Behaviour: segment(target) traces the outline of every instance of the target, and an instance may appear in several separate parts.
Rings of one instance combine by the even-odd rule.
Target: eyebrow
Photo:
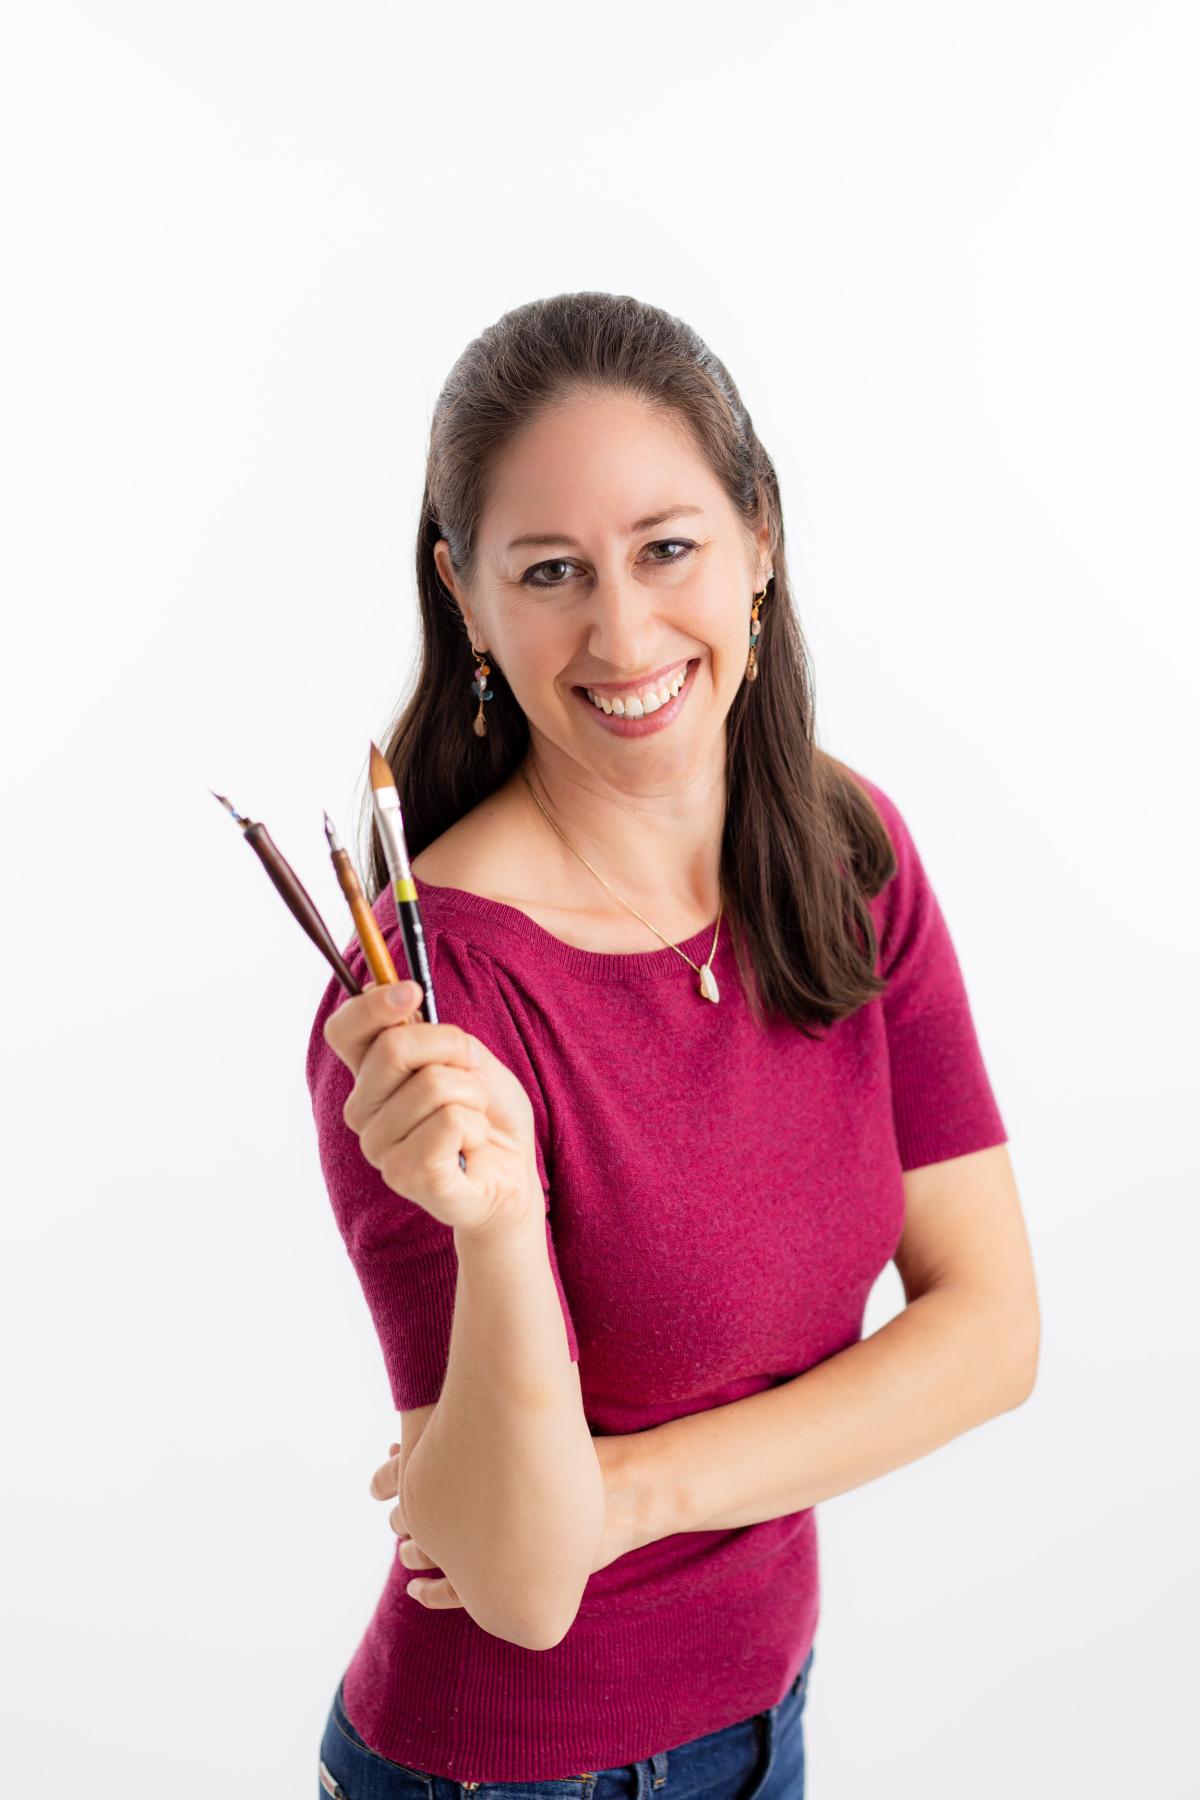
[[[701,513],[704,509],[696,505],[685,504],[674,506],[636,521],[629,527],[629,536],[652,528],[670,519],[687,514]],[[531,533],[515,537],[507,546],[508,551],[524,545],[544,547],[560,544],[579,548],[578,541],[563,533]]]

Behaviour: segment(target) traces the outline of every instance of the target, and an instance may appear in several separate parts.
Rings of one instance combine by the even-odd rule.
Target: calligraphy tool
[[[244,838],[256,852],[272,881],[296,919],[327,960],[344,989],[352,995],[361,994],[362,989],[340,952],[312,899],[272,839],[265,825],[239,814],[227,798],[209,789],[242,828]]]
[[[365,897],[350,855],[342,845],[329,815],[324,812],[324,828],[336,877],[349,905],[359,941],[375,982],[379,984],[396,983],[399,978],[375,915]]]

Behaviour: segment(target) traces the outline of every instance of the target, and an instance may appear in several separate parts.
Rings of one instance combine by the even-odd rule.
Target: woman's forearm
[[[468,1612],[486,1631],[533,1650],[557,1644],[576,1614],[604,1517],[604,1485],[581,1399],[577,1364],[572,1362],[547,1248],[544,1197],[539,1183],[526,1216],[481,1234],[455,1233],[458,1276],[447,1369],[440,1398],[404,1468],[403,1512],[408,1530],[452,1583]]]
[[[1021,1403],[1031,1391],[1038,1352],[1034,1328],[1004,1318],[973,1292],[947,1285],[920,1294],[881,1329],[781,1385],[628,1437],[627,1479],[636,1492],[649,1541],[678,1532],[747,1526],[805,1509],[917,1459],[978,1424]]]

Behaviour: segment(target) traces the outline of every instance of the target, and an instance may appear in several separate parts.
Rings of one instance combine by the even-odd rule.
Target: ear
[[[767,584],[773,573],[771,551],[771,536],[769,522],[764,521],[755,534],[755,540],[760,560],[760,579],[758,585],[759,590]]]
[[[453,569],[448,541],[441,537],[433,547],[433,555],[439,578],[447,591],[462,611],[462,598],[460,594],[458,581]]]

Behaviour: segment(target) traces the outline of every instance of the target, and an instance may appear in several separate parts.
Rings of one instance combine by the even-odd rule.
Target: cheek
[[[497,644],[487,660],[500,670],[525,711],[545,704],[545,697],[566,665],[571,647],[557,642],[552,630],[531,630],[526,623],[520,632],[507,631],[503,644]]]
[[[705,642],[712,681],[717,689],[734,688],[744,669],[749,652],[751,627],[749,606],[744,621],[732,616],[727,604],[718,619],[713,620],[701,641]]]
[[[705,644],[715,660],[722,661],[738,651],[744,641],[748,650],[752,601],[750,584],[743,576],[732,571],[723,571],[719,580],[697,593],[689,618],[679,622],[693,634],[697,642]]]

